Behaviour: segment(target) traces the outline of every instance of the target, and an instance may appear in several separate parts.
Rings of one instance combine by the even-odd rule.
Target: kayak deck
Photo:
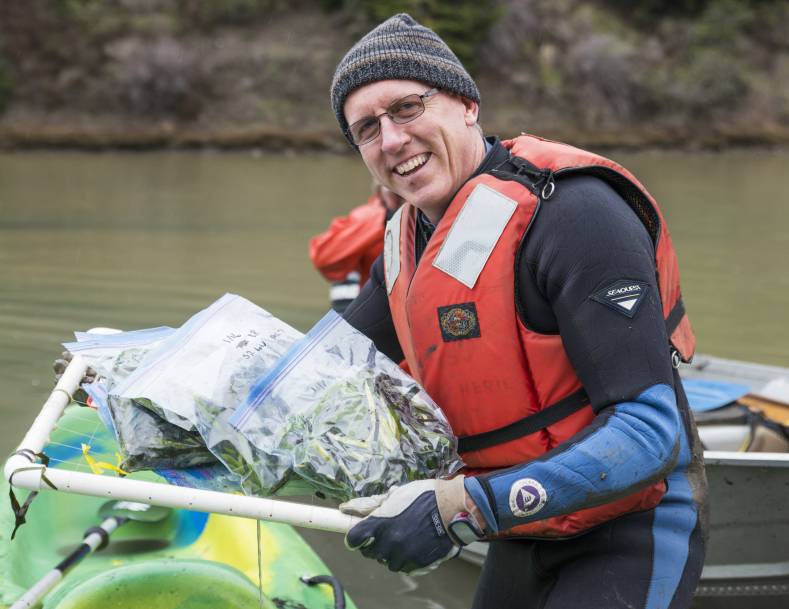
[[[92,607],[112,608],[111,598],[116,598],[118,607],[249,607],[253,604],[270,609],[281,607],[334,608],[333,594],[330,585],[308,586],[298,578],[328,573],[328,568],[290,525],[262,522],[249,519],[175,509],[164,521],[156,523],[129,522],[115,531],[107,548],[84,559],[44,601],[43,608]],[[86,530],[100,523],[99,509],[106,499],[59,492],[42,492],[35,498],[14,540],[9,540],[15,519],[7,501],[0,509],[0,607],[8,606],[80,543]],[[82,444],[89,444],[89,455],[94,464],[116,463],[116,446],[92,409],[71,406],[64,414],[44,451],[51,459],[50,467],[91,471]],[[129,477],[159,482],[161,478],[152,472],[138,472]],[[259,600],[259,559],[262,576],[263,605]],[[0,495],[8,497],[7,481],[0,482]],[[116,476],[112,471],[105,471],[105,475]]]

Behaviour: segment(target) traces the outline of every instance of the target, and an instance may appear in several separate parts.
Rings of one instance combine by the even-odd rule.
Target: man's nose
[[[397,124],[388,117],[384,116],[380,119],[381,141],[381,149],[385,152],[394,152],[400,149],[409,139],[404,125]]]

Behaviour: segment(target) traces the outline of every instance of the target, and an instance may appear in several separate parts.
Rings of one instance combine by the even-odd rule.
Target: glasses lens
[[[395,123],[401,124],[409,122],[423,114],[425,109],[422,97],[424,97],[417,94],[413,94],[396,101],[389,106],[386,113],[391,119]],[[353,143],[358,146],[366,143],[376,138],[380,132],[380,117],[375,117],[371,116],[360,120],[350,125],[349,132]]]
[[[401,99],[395,102],[390,106],[388,114],[394,122],[401,124],[413,120],[422,114],[425,108],[420,95],[414,94]]]
[[[368,117],[358,121],[349,127],[351,138],[356,145],[361,145],[375,138],[379,134],[380,123],[378,118],[372,117]]]

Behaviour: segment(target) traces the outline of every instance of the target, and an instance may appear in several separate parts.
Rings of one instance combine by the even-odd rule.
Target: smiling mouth
[[[399,176],[407,176],[413,174],[426,164],[430,157],[430,153],[422,153],[411,158],[395,167],[394,170]]]

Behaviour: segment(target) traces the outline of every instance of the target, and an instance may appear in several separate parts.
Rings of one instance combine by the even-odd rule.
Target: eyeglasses
[[[425,110],[424,99],[435,96],[439,91],[436,87],[422,94],[413,94],[394,101],[385,112],[376,116],[370,116],[363,118],[349,126],[348,131],[350,138],[356,146],[361,146],[377,138],[381,129],[381,116],[387,115],[395,124],[404,124],[414,120],[423,114]]]

